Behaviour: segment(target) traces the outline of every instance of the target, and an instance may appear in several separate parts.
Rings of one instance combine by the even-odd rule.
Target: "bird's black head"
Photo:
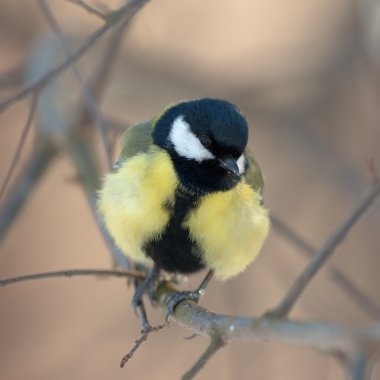
[[[248,138],[248,128],[246,120],[238,109],[227,101],[205,98],[204,99],[182,102],[167,109],[161,117],[156,122],[153,134],[153,140],[155,144],[168,151],[173,162],[178,177],[181,183],[187,190],[199,194],[203,194],[215,191],[223,191],[231,189],[239,182],[247,164],[243,154]]]

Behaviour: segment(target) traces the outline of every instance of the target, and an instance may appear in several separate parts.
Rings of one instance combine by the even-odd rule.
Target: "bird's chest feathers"
[[[243,270],[257,255],[268,232],[269,222],[267,210],[260,205],[260,196],[249,186],[244,182],[240,182],[234,189],[224,192],[212,193],[202,198],[197,208],[191,211],[188,218],[185,222],[191,236],[201,248],[206,266],[214,270],[217,276],[224,279],[234,276]]]
[[[112,234],[118,246],[130,257],[139,261],[145,261],[147,257],[144,251],[148,242],[163,242],[165,247],[163,254],[170,254],[177,260],[188,260],[190,255],[198,257],[205,266],[213,270],[218,277],[223,279],[231,277],[244,270],[255,257],[259,251],[268,231],[269,223],[267,211],[260,205],[260,196],[243,181],[229,191],[211,193],[198,199],[193,206],[184,213],[175,211],[176,193],[178,182],[171,160],[167,153],[159,148],[155,147],[147,154],[140,154],[130,159],[117,171],[106,176],[104,185],[100,194],[99,208],[103,215],[105,223]],[[176,255],[176,245],[170,242],[180,239],[180,243],[187,248]],[[198,260],[188,270],[199,268]]]
[[[121,249],[134,259],[142,261],[146,258],[142,251],[145,242],[155,238],[160,235],[167,225],[170,218],[170,211],[167,206],[174,202],[175,190],[178,183],[169,156],[159,148],[152,148],[149,154],[140,154],[128,160],[118,172],[110,174],[106,177],[101,196],[100,206],[107,226],[113,233],[114,239]]]

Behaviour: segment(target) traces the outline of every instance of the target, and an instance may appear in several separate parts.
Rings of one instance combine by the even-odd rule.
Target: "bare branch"
[[[50,278],[66,277],[83,276],[121,277],[128,278],[136,278],[140,279],[144,278],[144,274],[136,271],[123,271],[100,269],[70,269],[68,270],[64,270],[40,273],[21,276],[4,279],[0,279],[0,287],[3,287],[19,283]]]
[[[348,367],[349,375],[351,380],[369,380],[370,368],[369,369],[370,364],[369,359],[367,354],[361,350],[359,350],[353,354],[351,358],[348,358]]]
[[[20,177],[9,197],[0,210],[0,241],[2,240],[11,224],[22,208],[29,195],[51,162],[56,153],[56,150],[45,145],[39,144],[35,149]]]
[[[4,72],[0,72],[0,89],[6,89],[16,87],[22,84],[24,76],[24,65],[22,64],[17,64],[17,65]]]
[[[224,342],[216,332],[212,336],[209,344],[205,351],[199,358],[190,370],[183,375],[182,380],[190,380],[194,378],[197,374],[207,363],[216,352],[227,344]]]
[[[346,289],[348,295],[357,303],[361,310],[365,312],[370,316],[375,319],[380,320],[380,309],[373,301],[369,299],[367,295],[362,292],[344,273],[335,268],[331,268],[330,272],[336,283],[340,284],[342,288]]]
[[[183,327],[199,335],[211,337],[216,332],[224,342],[237,341],[262,342],[279,342],[304,346],[328,352],[338,352],[349,353],[356,352],[358,346],[375,354],[379,354],[380,348],[380,324],[362,328],[350,328],[326,322],[304,322],[266,316],[259,318],[251,317],[229,316],[213,313],[197,305],[192,301],[183,301],[176,306],[174,313],[169,318]],[[166,302],[174,290],[166,284],[158,289],[157,296],[160,306],[166,309]]]
[[[0,102],[0,112],[1,112],[22,99],[31,92],[46,85],[51,80],[65,70],[73,63],[77,61],[80,57],[96,43],[100,37],[106,33],[111,28],[115,25],[122,19],[130,19],[150,0],[131,0],[119,9],[111,14],[106,23],[96,30],[77,51],[68,58],[51,70],[47,72],[44,76],[37,80],[33,83],[25,87],[16,93],[1,101]]]
[[[322,248],[315,254],[309,264],[294,282],[281,302],[274,310],[270,312],[271,314],[282,317],[288,315],[288,314],[311,280],[318,271],[335,250],[335,249],[343,240],[352,227],[359,219],[363,214],[373,203],[380,193],[380,183],[370,189],[358,203],[343,223],[326,242]]]
[[[126,355],[123,356],[120,363],[120,367],[123,368],[127,363],[130,360],[141,345],[142,343],[146,341],[150,333],[157,332],[168,326],[168,324],[166,323],[153,327],[149,327],[149,329],[143,330],[141,332],[141,336],[136,340],[134,345],[133,346]]]
[[[74,73],[81,88],[84,101],[84,105],[87,109],[100,136],[102,141],[109,170],[112,166],[111,148],[106,126],[103,118],[98,108],[91,90],[84,82],[78,69],[75,65],[75,63],[72,63],[72,68]],[[62,32],[58,23],[45,0],[37,0],[42,12],[59,40],[65,52],[66,56],[70,57],[71,54]]]
[[[0,201],[4,194],[15,169],[19,161],[26,139],[32,125],[35,113],[37,103],[38,99],[38,94],[37,92],[32,95],[32,100],[27,118],[26,123],[22,131],[19,142],[18,141],[17,147],[6,175],[0,190]]]
[[[126,19],[119,25],[115,27],[104,51],[101,60],[100,60],[93,76],[93,81],[88,85],[90,85],[94,95],[98,101],[100,101],[103,93],[104,93],[105,85],[109,77],[112,66],[115,61],[115,55],[117,54],[124,32],[129,24],[131,20],[131,18]]]
[[[354,302],[356,302],[359,307],[371,317],[380,320],[380,308],[362,292],[344,272],[334,267],[328,267],[329,274],[332,279],[345,293],[351,297]],[[285,223],[278,218],[272,215],[271,220],[272,225],[287,239],[296,246],[300,248],[301,252],[308,257],[312,257],[317,250],[314,248]]]
[[[351,328],[325,322],[305,322],[269,317],[256,318],[252,317],[228,316],[214,313],[207,310],[191,301],[186,301],[179,302],[169,319],[198,335],[213,337],[217,336],[224,342],[236,341],[265,342],[280,342],[305,346],[328,352],[344,353],[354,358],[360,347],[364,354],[374,356],[380,354],[380,324],[362,328]],[[27,281],[58,277],[87,276],[130,277],[144,280],[145,275],[136,271],[121,271],[102,269],[73,269],[27,275],[0,280],[0,286],[6,286]],[[168,298],[177,290],[167,283],[162,283],[157,291],[157,297],[160,306],[166,310]]]
[[[81,0],[65,0],[65,1],[79,6],[88,12],[88,13],[96,15],[98,17],[104,21],[107,21],[108,15],[99,10],[91,5]]]
[[[95,192],[99,185],[99,171],[96,163],[96,159],[87,141],[76,139],[71,139],[68,143],[67,150],[74,164],[85,191],[88,203],[91,210],[106,243],[111,252],[116,263],[126,270],[130,270],[133,266],[127,258],[115,244],[104,225],[100,215],[97,211],[96,200],[96,194]]]
[[[375,163],[374,157],[373,156],[369,156],[367,160],[367,166],[370,180],[372,185],[377,185],[375,184],[380,181],[379,180],[377,169]]]

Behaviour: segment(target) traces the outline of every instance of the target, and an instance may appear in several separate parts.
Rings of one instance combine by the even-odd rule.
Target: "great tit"
[[[98,206],[106,226],[116,243],[126,255],[137,262],[150,263],[155,267],[144,284],[137,289],[133,301],[135,307],[160,269],[171,273],[190,274],[206,268],[210,271],[196,292],[177,293],[169,303],[169,312],[173,312],[175,305],[184,298],[198,300],[212,275],[224,280],[232,277],[243,271],[257,256],[268,233],[269,227],[268,211],[262,206],[263,179],[259,166],[247,148],[248,126],[245,118],[237,107],[224,100],[205,98],[169,105],[161,115],[150,121],[139,124],[127,130],[123,137],[121,155],[110,173],[106,175],[99,193]]]

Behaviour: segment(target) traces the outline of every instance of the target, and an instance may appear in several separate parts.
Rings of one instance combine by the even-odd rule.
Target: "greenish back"
[[[122,150],[120,155],[120,159],[125,160],[134,156],[139,153],[145,153],[153,143],[152,136],[153,127],[151,121],[147,121],[136,125],[130,128],[123,134],[122,141]]]
[[[259,192],[263,196],[264,184],[262,173],[259,166],[251,152],[247,149],[246,148],[245,155],[248,162],[248,168],[245,174],[245,177],[247,182],[254,190]]]

